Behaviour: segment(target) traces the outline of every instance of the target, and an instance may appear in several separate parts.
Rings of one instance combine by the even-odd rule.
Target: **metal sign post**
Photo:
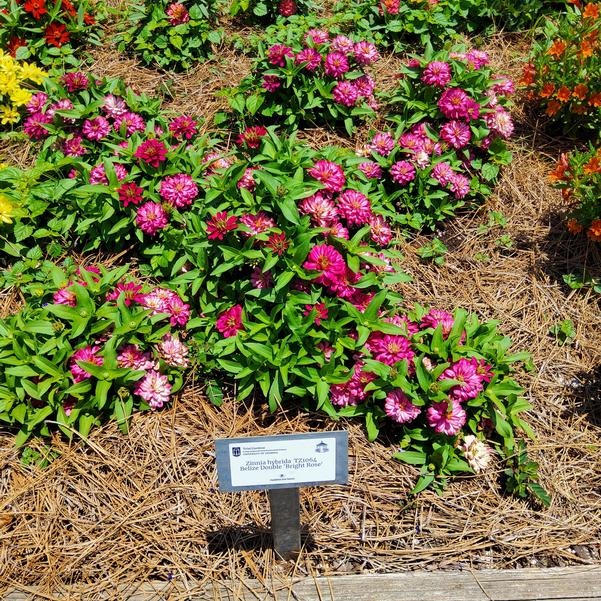
[[[332,484],[346,484],[348,477],[348,433],[343,431],[304,434],[224,439],[216,440],[216,455],[220,492],[236,492],[244,490],[267,490],[271,509],[271,523],[275,550],[278,556],[284,559],[293,559],[301,550],[301,540],[299,488],[303,486],[314,486]]]

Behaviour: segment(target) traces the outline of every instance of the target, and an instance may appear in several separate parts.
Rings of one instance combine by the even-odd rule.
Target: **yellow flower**
[[[4,195],[0,193],[0,223],[11,223],[12,221],[11,217],[13,209],[13,207],[8,198]]]
[[[32,83],[40,84],[47,75],[47,73],[35,65],[33,64],[24,62],[20,64],[20,78],[23,80],[28,80],[34,82]]]
[[[17,81],[15,73],[0,72],[0,95],[8,95],[14,90],[17,85]]]
[[[0,108],[0,123],[1,125],[16,123],[19,119],[20,116],[18,111],[13,106],[7,105],[2,105]]]
[[[9,94],[11,100],[15,106],[19,106],[27,104],[31,100],[32,94],[29,90],[26,90],[22,88],[16,87],[14,91]]]

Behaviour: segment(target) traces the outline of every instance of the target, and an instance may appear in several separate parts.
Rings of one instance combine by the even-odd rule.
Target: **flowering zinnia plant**
[[[85,438],[93,426],[115,419],[123,431],[127,432],[130,416],[137,410],[156,410],[168,403],[183,383],[183,375],[190,362],[186,328],[191,310],[178,294],[170,289],[143,284],[128,276],[128,266],[110,271],[89,265],[69,274],[56,268],[53,272],[54,284],[47,289],[47,303],[40,307],[27,306],[17,314],[0,321],[0,420],[16,430],[16,445],[21,446],[33,435],[47,436],[58,427],[70,439],[76,431]]]
[[[297,31],[284,43],[276,43],[267,47],[259,45],[259,55],[255,63],[252,74],[244,79],[239,86],[229,91],[231,108],[245,118],[266,120],[279,123],[290,129],[302,123],[331,124],[335,126],[344,125],[348,133],[352,133],[354,122],[374,115],[377,104],[375,98],[375,82],[369,74],[369,67],[379,59],[379,53],[372,43],[361,40],[355,40],[342,35],[332,36],[327,31],[314,29],[297,38]]]
[[[252,20],[259,20],[263,22],[272,22],[278,19],[291,17],[295,15],[306,13],[309,8],[311,3],[307,0],[232,0],[230,7],[230,13],[233,17],[238,15],[252,17]]]
[[[412,58],[402,70],[398,86],[390,98],[391,120],[397,124],[396,132],[377,132],[368,144],[358,152],[366,158],[358,166],[364,174],[398,212],[398,221],[417,229],[431,226],[451,215],[460,207],[488,196],[502,166],[512,160],[505,141],[512,136],[514,126],[508,107],[515,86],[507,77],[494,73],[489,66],[486,53],[457,47],[453,51],[427,52],[424,56]]]
[[[549,176],[554,185],[561,190],[564,198],[572,203],[573,209],[568,216],[567,227],[571,234],[579,234],[585,232],[589,239],[601,243],[601,204],[599,200],[601,196],[601,148],[591,146],[590,150],[585,152],[575,152],[568,155],[562,154],[555,168]]]
[[[48,67],[54,67],[64,69],[65,65],[77,66],[81,57],[76,55],[80,48],[87,45],[99,43],[99,29],[96,23],[96,15],[95,6],[86,0],[0,0],[0,47],[14,57],[31,60]]]
[[[144,0],[144,2],[133,5],[129,16],[130,28],[118,36],[118,46],[121,51],[136,54],[144,64],[157,66],[172,71],[179,71],[191,69],[197,61],[207,58],[211,52],[211,44],[220,42],[222,37],[221,32],[215,29],[215,0],[176,1],[168,0]]]
[[[531,98],[538,101],[548,117],[562,124],[566,130],[575,127],[591,130],[597,136],[601,125],[601,2],[588,2],[570,7],[566,15],[559,19],[547,19],[543,37],[535,41],[531,57],[524,69],[521,84],[526,87]]]

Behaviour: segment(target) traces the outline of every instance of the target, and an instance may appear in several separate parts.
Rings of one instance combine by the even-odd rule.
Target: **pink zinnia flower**
[[[392,238],[392,232],[386,220],[381,215],[373,215],[369,222],[371,229],[371,239],[377,244],[381,246],[385,246],[389,244]]]
[[[355,190],[349,189],[340,194],[337,199],[337,205],[338,213],[342,218],[346,220],[349,226],[357,225],[361,226],[366,224],[372,216],[371,204],[368,198],[363,194]]]
[[[186,115],[182,115],[172,120],[169,124],[169,129],[175,138],[189,140],[198,132],[197,128],[198,122]]]
[[[257,167],[250,167],[246,169],[240,179],[237,183],[237,187],[240,189],[244,188],[250,191],[250,192],[254,192],[256,187],[256,183],[253,176],[253,171],[259,169],[258,165]]]
[[[366,74],[354,80],[353,82],[359,96],[364,97],[371,97],[375,90],[375,80],[370,76]]]
[[[446,312],[441,310],[433,309],[423,317],[420,323],[420,328],[425,329],[429,328],[436,329],[440,324],[444,340],[448,337],[454,325],[454,316]]]
[[[316,70],[321,64],[322,58],[321,54],[314,48],[303,48],[295,57],[295,64],[304,64],[304,68],[308,71],[312,72]]]
[[[83,138],[75,133],[73,136],[66,139],[62,141],[62,147],[63,153],[67,156],[79,157],[85,155],[87,152],[86,148],[83,145]]]
[[[318,303],[314,305],[305,304],[305,308],[304,315],[307,316],[314,315],[314,322],[318,327],[321,323],[321,321],[328,318],[328,309],[324,303]]]
[[[469,142],[471,138],[471,132],[470,128],[466,123],[456,120],[451,120],[443,125],[440,131],[440,137],[454,148],[460,149],[466,146]]]
[[[242,322],[242,306],[238,304],[223,312],[216,321],[216,329],[226,338],[236,336],[237,332],[244,329]]]
[[[359,97],[359,94],[357,89],[353,82],[347,81],[339,81],[332,91],[332,95],[335,102],[344,106],[351,107],[355,105]]]
[[[338,213],[335,205],[330,196],[327,192],[317,192],[316,194],[304,199],[300,202],[298,207],[301,214],[310,215],[312,223],[320,227],[327,227],[338,219]]]
[[[494,375],[492,371],[492,366],[486,363],[484,359],[477,360],[474,356],[470,360],[473,365],[475,369],[477,374],[482,382],[490,382]]]
[[[136,224],[143,232],[153,237],[158,231],[167,227],[168,223],[168,217],[161,204],[149,201],[138,208],[136,216]]]
[[[192,177],[186,174],[181,173],[174,175],[165,177],[161,182],[159,193],[163,199],[176,208],[182,208],[190,205],[194,199],[198,197],[198,188]]]
[[[144,132],[146,127],[145,121],[139,114],[127,111],[116,118],[113,125],[115,132],[124,133],[128,138],[137,132]],[[123,132],[121,131],[123,126]]]
[[[428,85],[444,88],[451,80],[452,77],[451,68],[448,63],[439,61],[433,61],[427,65],[422,74],[421,80]]]
[[[346,180],[344,172],[341,166],[335,163],[325,160],[319,160],[313,167],[308,170],[308,174],[316,179],[325,186],[326,189],[335,192],[340,192],[345,186]]]
[[[238,221],[236,216],[228,216],[227,212],[223,211],[215,214],[207,223],[207,229],[208,239],[214,239],[223,240],[224,236],[230,231],[236,230],[238,226]]]
[[[375,374],[369,372],[363,371],[364,364],[361,362],[357,362],[353,369],[352,375],[349,381],[342,384],[333,384],[330,388],[330,400],[334,405],[342,407],[350,405],[356,405],[366,399],[369,393],[365,391],[365,387],[376,378]]]
[[[168,6],[165,12],[169,18],[169,21],[172,26],[176,26],[187,22],[190,20],[190,16],[186,8],[182,3],[178,2],[174,2]]]
[[[507,77],[503,75],[496,74],[492,76],[495,81],[491,88],[493,92],[502,96],[512,96],[515,92],[515,86],[513,81]]]
[[[315,29],[311,29],[305,34],[304,39],[305,43],[312,43],[316,45],[320,45],[328,42],[329,38],[329,33],[326,31]]]
[[[83,90],[87,88],[89,84],[89,78],[82,72],[70,72],[61,76],[61,81],[69,93],[75,92],[79,90]]]
[[[327,236],[331,236],[349,240],[349,233],[347,229],[339,222],[334,222],[328,226],[328,231],[323,235]]]
[[[294,51],[289,47],[283,44],[277,44],[268,49],[267,55],[268,59],[271,64],[276,66],[283,67],[286,65],[286,57],[294,58]]]
[[[453,364],[440,375],[439,380],[443,380],[447,379],[458,380],[460,384],[451,388],[448,393],[451,398],[460,402],[466,401],[475,398],[483,389],[482,381],[476,370],[477,368],[470,360],[463,358]]]
[[[142,285],[131,282],[119,282],[111,292],[107,293],[106,298],[107,301],[116,301],[119,297],[123,296],[125,305],[129,306],[133,303],[142,303],[144,299],[144,295],[140,293],[142,289]]]
[[[90,170],[89,178],[90,184],[101,184],[108,185],[109,183],[105,170],[105,164],[99,164]],[[121,181],[126,178],[128,174],[124,166],[118,163],[113,163],[112,166],[114,170],[117,180]]]
[[[124,115],[127,111],[127,107],[124,100],[120,97],[114,96],[113,94],[109,94],[104,97],[104,101],[102,107],[102,111],[110,118],[115,119]]]
[[[28,113],[32,114],[37,112],[41,112],[45,106],[48,100],[48,95],[42,92],[39,92],[32,95],[30,100],[26,106]]]
[[[394,163],[390,169],[390,174],[393,181],[401,185],[405,185],[415,179],[416,173],[415,168],[409,161],[402,160]]]
[[[143,198],[143,189],[132,182],[123,184],[117,189],[119,199],[123,204],[125,208],[130,204],[137,205],[142,202]]]
[[[168,304],[167,310],[170,315],[170,325],[175,327],[180,326],[182,327],[186,325],[190,317],[190,306],[182,301],[182,300],[177,294],[173,294]]]
[[[441,185],[445,186],[449,184],[452,180],[455,174],[450,164],[443,161],[433,166],[432,172],[432,177],[438,180]]]
[[[82,129],[84,136],[90,140],[98,141],[104,138],[110,133],[111,127],[107,119],[101,116],[99,116],[92,119],[88,119],[84,121]]]
[[[494,112],[485,114],[484,119],[491,132],[500,136],[503,138],[507,139],[511,137],[514,131],[514,125],[510,113],[505,110],[502,106],[496,106]]]
[[[72,283],[59,289],[53,296],[53,300],[54,304],[60,304],[75,307],[77,306],[77,302],[75,293],[72,287]]]
[[[302,267],[307,270],[321,272],[321,275],[316,278],[319,282],[323,283],[329,280],[336,280],[346,272],[346,264],[342,255],[332,246],[325,244],[321,244],[313,247],[309,253],[307,259]]]
[[[120,368],[128,368],[134,370],[140,370],[145,371],[155,369],[155,362],[149,352],[142,352],[136,344],[127,344],[119,349],[117,357],[117,363]]]
[[[470,180],[466,177],[460,174],[455,173],[450,183],[450,188],[453,193],[457,199],[462,199],[469,193],[470,189]]]
[[[488,64],[490,59],[487,53],[483,51],[475,49],[472,49],[465,54],[465,59],[470,62],[474,69],[478,70],[482,67]]]
[[[262,138],[268,133],[266,128],[262,126],[253,126],[245,128],[244,132],[240,133],[236,142],[238,145],[253,149],[258,149],[260,146]]]
[[[259,267],[255,267],[250,277],[251,285],[256,289],[270,289],[273,285],[273,279],[270,271],[265,272]]]
[[[361,41],[354,44],[354,53],[356,61],[360,64],[366,66],[371,64],[377,61],[380,57],[375,45],[366,41]]]
[[[325,57],[324,68],[326,74],[337,79],[341,77],[344,73],[348,72],[350,68],[347,57],[343,54],[339,52],[332,52]]]
[[[427,411],[427,419],[428,423],[436,432],[448,435],[453,435],[457,434],[466,422],[467,417],[465,412],[456,400],[449,400],[449,402],[434,403]]]
[[[157,371],[152,370],[148,372],[136,385],[133,392],[146,401],[152,410],[162,408],[164,404],[168,402],[172,387],[168,380],[167,376],[161,374]]]
[[[411,367],[414,356],[410,341],[406,338],[402,336],[392,335],[383,335],[378,332],[373,334],[369,337],[367,346],[376,360],[391,366],[401,360],[407,360]]]
[[[203,164],[208,164],[207,171],[207,175],[212,175],[218,170],[223,170],[227,169],[231,166],[231,162],[228,158],[224,157],[217,153],[208,153],[203,159]]]
[[[392,391],[387,395],[384,408],[387,415],[394,421],[401,424],[407,423],[413,421],[420,413],[420,409],[413,404],[402,390],[396,390]]]
[[[49,131],[43,126],[52,122],[52,116],[39,112],[37,112],[29,116],[24,122],[23,127],[25,134],[32,140],[37,141],[49,136]]]
[[[163,142],[155,139],[151,139],[145,141],[140,144],[134,153],[133,157],[137,158],[155,168],[159,167],[160,163],[166,161],[167,148]]]
[[[71,357],[69,364],[69,368],[73,376],[73,378],[76,383],[92,377],[92,374],[91,374],[77,364],[77,361],[85,361],[99,366],[103,365],[103,358],[96,355],[100,350],[100,346],[91,346],[89,345],[76,351]]]
[[[467,118],[468,116],[469,101],[471,100],[464,90],[457,88],[450,88],[445,90],[438,101],[438,105],[443,115],[449,119],[458,119]]]
[[[262,87],[269,92],[273,92],[282,86],[281,81],[279,77],[275,75],[264,75],[262,82]]]
[[[349,38],[343,35],[338,35],[332,40],[331,47],[334,51],[346,54],[353,54],[355,47],[355,43]]]
[[[174,367],[186,368],[189,366],[188,355],[189,350],[187,346],[176,337],[169,333],[165,334],[161,342],[158,346],[158,351],[160,356],[169,366]]]
[[[249,232],[241,231],[242,235],[248,237],[260,234],[267,231],[271,228],[275,227],[275,221],[262,211],[257,214],[247,214],[240,217],[240,223],[245,226],[250,230]]]
[[[372,179],[381,179],[383,175],[383,172],[380,166],[376,163],[372,161],[367,161],[359,164],[358,168],[364,173],[367,178]]]
[[[380,132],[375,134],[371,141],[369,145],[369,149],[373,152],[381,155],[382,156],[387,157],[391,153],[394,148],[395,144],[393,137],[388,133],[382,133]]]

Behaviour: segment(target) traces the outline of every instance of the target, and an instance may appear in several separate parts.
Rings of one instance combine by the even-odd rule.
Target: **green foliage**
[[[561,346],[573,344],[576,335],[576,331],[572,320],[567,319],[553,326],[549,329],[549,334],[555,338],[557,344]]]
[[[440,266],[445,264],[445,256],[448,252],[448,249],[440,239],[434,238],[431,242],[417,249],[417,253],[420,258],[424,260],[429,260]]]

